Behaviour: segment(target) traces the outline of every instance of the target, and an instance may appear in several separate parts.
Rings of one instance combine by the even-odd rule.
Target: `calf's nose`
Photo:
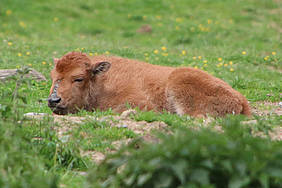
[[[57,96],[52,96],[52,94],[50,98],[49,96],[48,102],[50,106],[53,106],[58,104],[61,100],[61,98]]]

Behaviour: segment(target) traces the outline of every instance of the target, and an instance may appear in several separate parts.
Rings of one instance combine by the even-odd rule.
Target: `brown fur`
[[[106,110],[110,108],[120,113],[126,109],[126,104],[145,110],[152,110],[161,112],[165,110],[172,113],[176,113],[180,115],[187,114],[195,117],[204,116],[208,114],[214,116],[223,116],[226,114],[240,114],[251,115],[249,106],[246,98],[223,81],[210,75],[204,71],[191,68],[175,68],[155,65],[119,57],[96,56],[91,59],[82,53],[76,52],[72,52],[67,54],[57,61],[54,69],[52,70],[51,75],[53,82],[50,92],[52,94],[55,83],[60,80],[57,94],[62,99],[56,108],[51,109],[57,114],[75,113],[80,109],[85,109],[90,111],[95,109]],[[98,66],[100,62],[109,62],[111,66],[108,71],[93,75],[93,70]],[[83,82],[75,82],[75,77],[83,78]]]

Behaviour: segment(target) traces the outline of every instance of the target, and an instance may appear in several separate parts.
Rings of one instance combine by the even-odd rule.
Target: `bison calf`
[[[96,56],[91,58],[85,54],[78,52],[71,52],[59,59],[55,59],[55,68],[51,71],[52,85],[48,101],[48,105],[54,113],[59,114],[76,113],[78,110],[83,109],[90,111],[97,109],[102,110],[112,109],[117,112],[121,112],[125,110],[128,103],[131,107],[137,107],[143,110],[152,110],[162,112],[165,110],[171,113],[175,113],[181,115],[186,114],[196,117],[207,115],[218,116],[223,116],[226,114],[241,114],[250,115],[250,109],[246,98],[223,81],[210,75],[203,71],[192,68],[177,68],[155,65],[119,57]]]

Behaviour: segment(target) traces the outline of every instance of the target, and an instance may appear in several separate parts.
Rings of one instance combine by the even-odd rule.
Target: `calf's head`
[[[75,113],[81,109],[92,110],[93,106],[90,102],[96,94],[92,93],[98,90],[101,83],[97,83],[97,78],[107,71],[111,65],[110,63],[106,62],[91,63],[91,59],[86,56],[88,55],[78,52],[72,52],[65,55],[59,59],[54,59],[55,64],[54,68],[51,72],[52,86],[50,90],[50,94],[48,100],[48,105],[55,114],[63,115],[69,113]]]

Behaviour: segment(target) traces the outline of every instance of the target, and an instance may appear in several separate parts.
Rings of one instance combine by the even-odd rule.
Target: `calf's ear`
[[[111,63],[107,62],[101,62],[97,63],[94,67],[92,71],[94,75],[102,74],[103,73],[107,71],[108,71],[111,66]]]

